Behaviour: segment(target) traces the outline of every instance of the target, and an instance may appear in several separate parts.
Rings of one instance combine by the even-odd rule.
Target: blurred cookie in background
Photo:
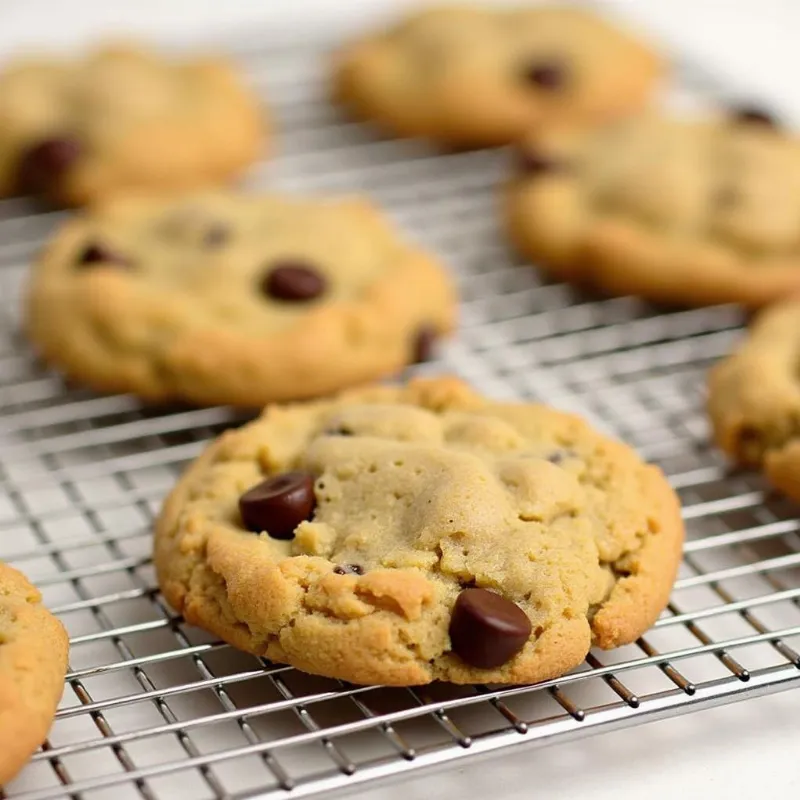
[[[334,67],[334,96],[361,116],[374,121],[388,132],[403,136],[421,136],[459,147],[495,146],[515,141],[531,128],[559,121],[590,123],[606,121],[640,108],[648,99],[663,67],[661,59],[649,47],[591,13],[571,8],[494,9],[455,5],[418,12],[392,26],[348,45],[339,52]]]
[[[734,303],[758,307],[800,290],[800,141],[781,132],[768,116],[748,109],[713,118],[685,119],[646,114],[593,131],[572,129],[530,134],[521,145],[506,196],[506,216],[509,233],[521,253],[555,278],[591,286],[613,295],[636,295],[659,302],[688,306]]]
[[[8,63],[0,72],[0,196],[35,195],[55,205],[81,205],[120,189],[172,190],[225,182],[238,174],[261,155],[268,126],[266,112],[230,63],[222,58],[169,59],[131,44],[104,47],[79,60],[23,58]]]
[[[363,198],[331,200],[209,192],[179,197],[127,196],[114,199],[68,221],[55,235],[33,271],[28,304],[27,330],[44,357],[73,377],[103,391],[130,392],[152,401],[183,400],[200,404],[262,405],[271,401],[311,397],[396,372],[406,364],[429,357],[435,339],[454,327],[458,299],[448,274],[435,258],[402,240],[378,209]]]
[[[713,368],[709,378],[708,408],[716,444],[740,465],[762,469],[772,484],[800,502],[800,381],[797,374],[800,361],[800,299],[794,299],[771,307],[759,314],[734,352]]]

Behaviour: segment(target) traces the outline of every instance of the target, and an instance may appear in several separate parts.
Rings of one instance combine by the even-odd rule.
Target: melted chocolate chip
[[[327,435],[348,437],[354,435],[353,431],[345,427],[341,426],[336,426],[326,431]]]
[[[449,630],[452,649],[465,663],[478,668],[488,669],[500,666],[508,661],[521,650],[530,637],[532,626],[526,614],[514,603],[493,592],[478,588],[468,588],[461,591],[453,609]]]
[[[82,252],[77,261],[78,266],[88,266],[102,264],[110,264],[122,267],[127,267],[131,266],[130,261],[101,243],[89,243]]]
[[[227,227],[220,223],[212,225],[208,229],[203,236],[203,244],[207,247],[211,249],[219,247],[226,243],[230,237],[230,232]]]
[[[542,60],[531,63],[524,69],[523,74],[524,80],[540,89],[552,92],[560,90],[565,86],[568,77],[567,72],[563,65],[557,61],[552,61]]]
[[[267,532],[271,538],[286,540],[294,538],[295,528],[302,522],[311,518],[316,504],[313,475],[301,472],[289,472],[269,478],[247,491],[240,497],[239,506],[242,519],[247,529],[253,532]]]
[[[273,265],[266,274],[262,281],[262,291],[267,295],[275,299],[290,301],[305,301],[314,299],[322,294],[326,288],[326,279],[314,269],[300,262],[285,261]]]
[[[356,564],[345,564],[343,565],[338,565],[334,567],[333,572],[342,575],[349,574],[364,575],[364,569],[360,566]]]
[[[434,355],[435,345],[438,337],[438,333],[437,329],[429,325],[425,325],[419,329],[414,340],[413,357],[413,363],[422,363],[431,360]]]
[[[56,188],[58,183],[81,154],[82,148],[79,142],[72,138],[65,137],[47,139],[34,144],[24,151],[19,162],[17,177],[19,191],[26,194],[48,195]]]
[[[777,129],[779,126],[777,121],[773,115],[766,111],[760,108],[744,106],[734,110],[732,113],[732,117],[735,122],[743,124],[760,126]]]
[[[527,149],[523,149],[518,152],[517,159],[517,168],[519,172],[528,175],[557,172],[564,171],[566,166],[563,162],[557,160],[542,153],[538,153]]]

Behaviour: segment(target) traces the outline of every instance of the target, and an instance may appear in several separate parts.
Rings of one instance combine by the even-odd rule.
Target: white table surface
[[[583,800],[619,800],[620,796],[643,794],[650,800],[667,800],[705,797],[747,798],[789,796],[800,789],[798,749],[800,745],[800,698],[794,691],[565,744],[518,752],[352,795],[364,800],[423,800],[489,798],[500,800],[579,798]],[[31,46],[76,46],[103,33],[113,32],[170,42],[209,39],[257,27],[287,29],[324,24],[328,31],[365,24],[390,8],[408,4],[400,0],[213,0],[137,0],[131,3],[45,0],[0,0],[0,55]],[[604,5],[636,24],[674,52],[692,55],[740,88],[743,97],[758,98],[800,127],[800,49],[796,43],[800,24],[800,1],[791,0],[609,0]]]

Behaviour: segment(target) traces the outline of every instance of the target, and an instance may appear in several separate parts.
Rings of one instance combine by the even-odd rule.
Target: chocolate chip
[[[731,186],[722,186],[714,193],[713,200],[714,205],[719,208],[726,209],[731,208],[736,205],[739,199],[739,195],[735,188]]]
[[[538,61],[528,65],[523,72],[524,79],[538,88],[548,91],[557,91],[564,87],[567,81],[567,72],[562,64],[556,61]]]
[[[118,266],[127,267],[131,265],[129,260],[102,244],[98,243],[90,243],[85,248],[77,260],[77,264],[84,266],[93,265],[102,263],[111,264]]]
[[[269,296],[277,299],[291,301],[304,301],[314,299],[323,293],[326,288],[326,280],[318,271],[302,263],[286,261],[273,265],[266,274],[262,282],[262,291]]]
[[[755,125],[777,129],[779,126],[777,121],[773,115],[761,108],[744,106],[733,110],[732,117],[735,122],[750,125]]]
[[[354,435],[353,431],[345,427],[341,426],[336,426],[326,431],[327,435],[348,437]]]
[[[485,669],[497,667],[507,662],[522,649],[530,636],[532,625],[526,614],[514,603],[493,592],[478,588],[467,588],[460,592],[453,609],[449,630],[452,649],[463,661],[472,666]]]
[[[434,354],[435,345],[438,337],[438,333],[437,329],[429,325],[425,325],[419,329],[414,340],[413,357],[412,363],[422,363],[431,360]]]
[[[576,457],[576,453],[574,451],[567,449],[560,449],[553,452],[547,456],[547,460],[555,465],[563,463],[565,460]]]
[[[17,176],[18,188],[22,193],[46,195],[52,192],[67,171],[80,156],[82,148],[79,142],[72,138],[65,137],[47,139],[34,144],[24,151],[19,162]]]
[[[230,232],[228,228],[220,223],[212,225],[205,233],[203,239],[203,244],[209,248],[216,248],[226,243],[230,236]]]
[[[269,536],[276,539],[287,540],[293,539],[296,526],[311,517],[315,509],[314,479],[311,475],[301,472],[290,472],[271,477],[250,489],[240,497],[239,506],[242,519],[247,529],[253,532],[267,532]]]
[[[517,160],[517,167],[518,171],[524,174],[529,175],[564,171],[566,165],[562,162],[555,159],[544,154],[525,149],[518,151]]]
[[[364,569],[360,566],[356,564],[345,564],[343,565],[338,565],[334,567],[333,572],[340,575],[351,574],[364,575]]]

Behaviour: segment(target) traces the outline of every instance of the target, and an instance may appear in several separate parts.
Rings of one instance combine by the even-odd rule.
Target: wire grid
[[[324,101],[321,50],[309,44],[277,52],[244,52],[241,59],[257,90],[266,92],[284,131],[279,159],[254,169],[250,186],[371,192],[415,238],[444,255],[458,275],[463,299],[461,332],[424,371],[454,371],[493,396],[536,399],[584,414],[662,466],[682,498],[689,533],[685,556],[670,606],[653,629],[632,646],[589,656],[581,670],[534,687],[360,687],[307,675],[238,652],[181,621],[158,594],[150,561],[151,525],[164,493],[207,440],[243,418],[226,409],[146,408],[129,396],[99,397],[67,383],[36,361],[19,332],[21,290],[27,263],[60,214],[35,214],[19,200],[0,203],[0,556],[31,575],[71,632],[71,665],[61,706],[48,742],[2,797],[30,800],[58,797],[129,798],[309,796],[526,744],[539,745],[788,688],[800,684],[800,556],[797,508],[765,491],[759,476],[730,472],[709,443],[703,404],[705,370],[740,336],[741,317],[735,309],[657,310],[631,298],[597,299],[542,280],[507,251],[496,221],[496,186],[506,172],[506,152],[440,154],[423,143],[379,140],[367,127],[343,119]],[[694,68],[681,75],[691,94],[718,95],[723,90]]]

